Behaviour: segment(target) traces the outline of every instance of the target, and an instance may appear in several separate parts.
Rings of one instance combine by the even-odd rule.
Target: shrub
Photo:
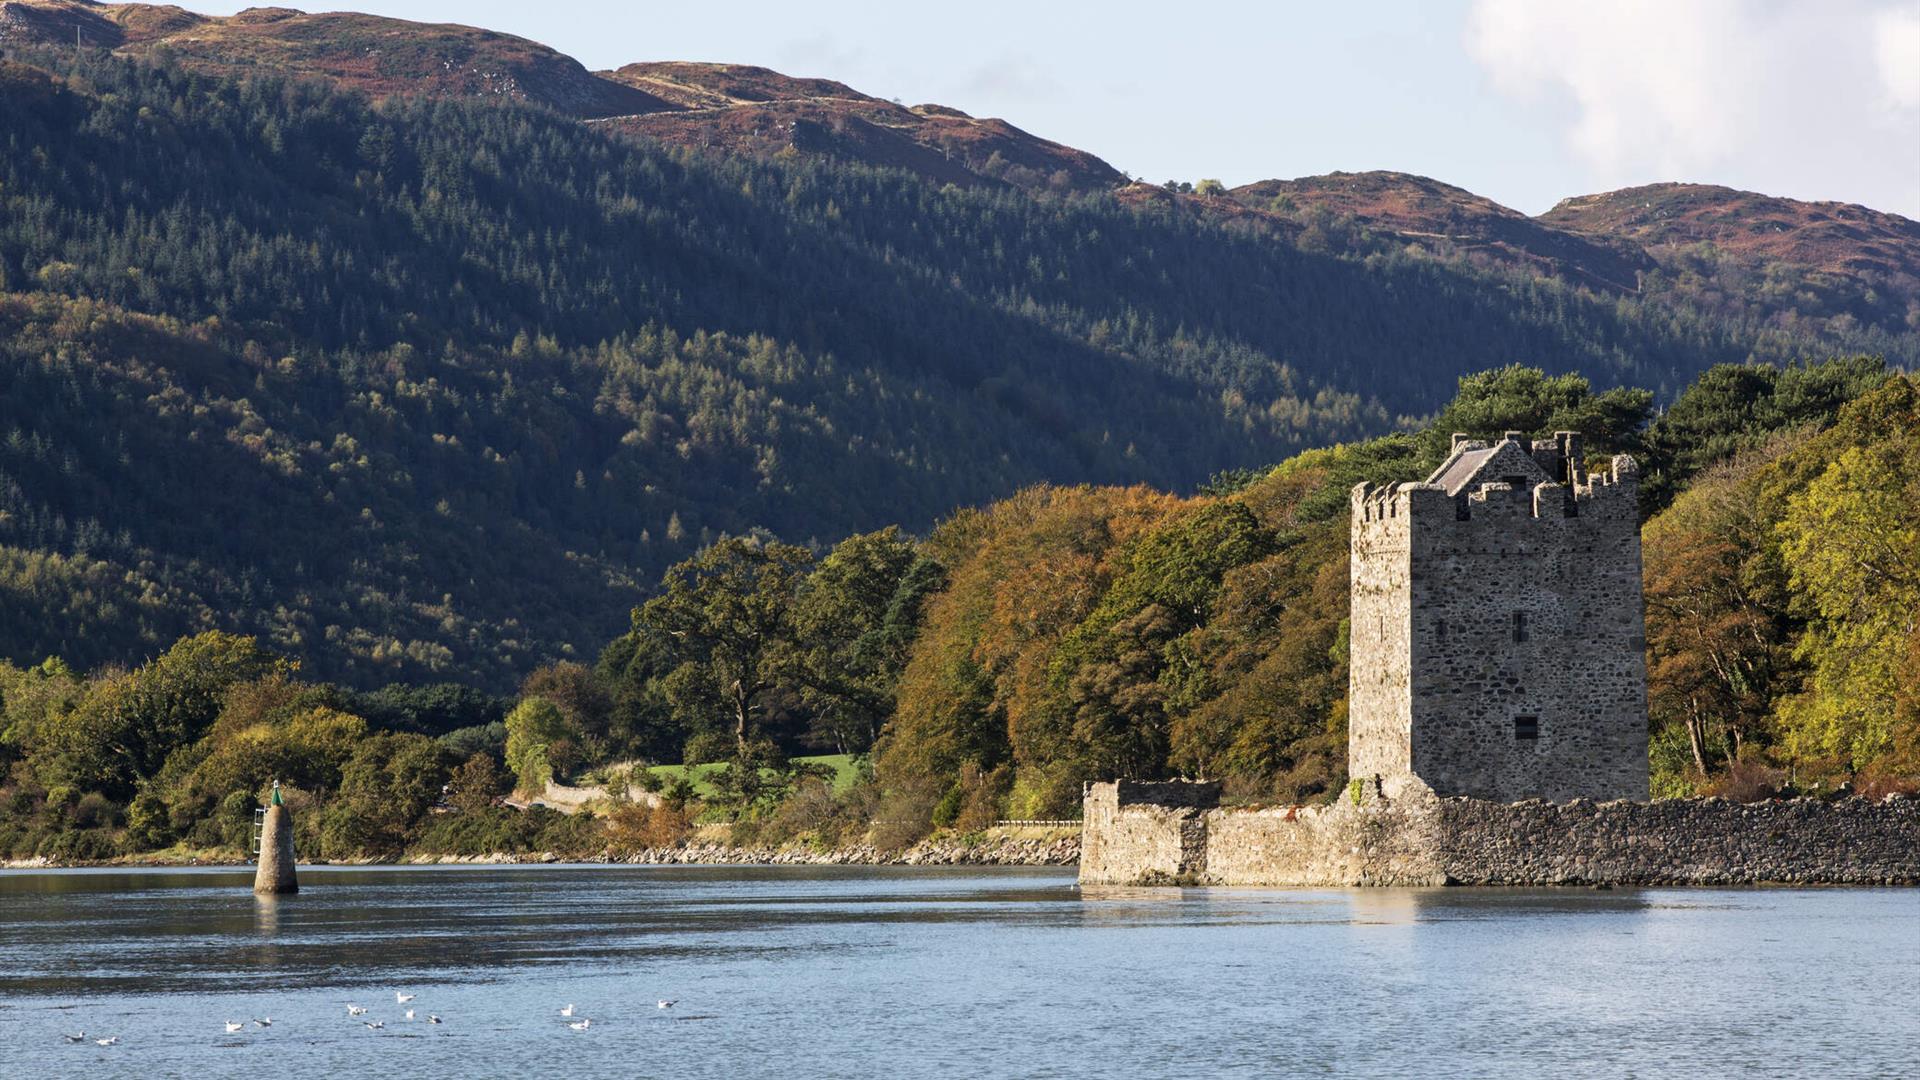
[[[440,741],[456,760],[466,760],[476,753],[487,753],[497,757],[504,757],[508,736],[505,722],[495,722],[487,725],[459,729],[441,736]]]
[[[605,827],[609,849],[619,853],[628,854],[640,850],[679,847],[692,832],[692,821],[684,810],[668,805],[664,802],[653,805],[629,802],[618,805],[608,817]]]
[[[151,791],[143,790],[130,803],[127,813],[127,832],[124,843],[128,851],[141,851],[162,848],[171,843],[174,835],[165,802]]]
[[[118,848],[111,833],[101,828],[77,831],[64,831],[45,834],[38,846],[36,854],[68,862],[101,861],[113,858]]]
[[[697,793],[696,786],[690,777],[684,774],[675,777],[666,785],[662,795],[667,804],[678,809],[684,809],[695,800]]]
[[[1885,771],[1871,769],[1857,776],[1854,786],[1854,793],[1866,798],[1879,799],[1892,795],[1920,796],[1920,776],[1901,775]]]
[[[587,813],[569,815],[544,807],[536,806],[523,813],[526,826],[533,830],[531,850],[552,853],[565,857],[593,856],[603,853],[606,847],[605,830],[600,820]]]
[[[904,850],[928,835],[932,828],[932,812],[942,793],[931,780],[915,779],[901,782],[887,789],[878,801],[871,831],[872,843],[881,850],[891,852]]]
[[[112,828],[122,823],[122,807],[98,792],[89,792],[75,802],[67,814],[68,822],[77,829]]]
[[[493,807],[474,813],[433,815],[409,850],[419,855],[455,855],[475,857],[497,854],[523,854],[548,851],[563,857],[595,856],[605,849],[605,836],[600,822],[588,814],[567,815],[546,807],[534,807],[520,812],[508,807]]]
[[[477,751],[452,773],[448,783],[447,802],[464,813],[481,813],[491,808],[497,798],[505,794],[511,782],[508,776],[499,768],[491,754]]]
[[[475,857],[501,853],[517,853],[527,850],[530,836],[522,826],[523,814],[506,807],[489,807],[468,813],[433,816],[422,830],[412,849],[416,853]]]
[[[760,836],[766,843],[779,844],[796,837],[809,836],[820,846],[829,847],[836,845],[848,827],[860,824],[850,807],[835,796],[831,781],[815,777],[806,777],[797,782],[789,796],[778,805],[765,824]]]
[[[1781,797],[1787,787],[1787,774],[1782,770],[1751,761],[1731,761],[1724,773],[1706,786],[1706,794],[1737,802],[1755,802]]]
[[[952,826],[958,817],[965,798],[965,792],[961,781],[956,780],[932,809],[930,815],[930,822],[933,827],[944,828]]]
[[[719,730],[710,730],[695,735],[686,742],[683,754],[683,762],[688,767],[715,762],[726,761],[736,754],[738,747],[737,741],[731,733]]]
[[[970,762],[962,767],[961,778],[962,802],[952,824],[959,831],[970,833],[981,831],[994,825],[1002,817],[1006,799],[1011,790],[1013,779],[1012,768],[1004,763],[991,770],[983,770]]]

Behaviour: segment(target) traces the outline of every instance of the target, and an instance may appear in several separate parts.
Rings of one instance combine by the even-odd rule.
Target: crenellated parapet
[[[1357,483],[1349,493],[1355,539],[1387,540],[1404,535],[1412,521],[1421,524],[1492,519],[1513,520],[1529,517],[1548,521],[1575,517],[1638,521],[1639,468],[1632,455],[1614,455],[1607,470],[1589,474],[1583,468],[1571,483],[1523,476],[1484,480],[1453,493],[1440,483]]]

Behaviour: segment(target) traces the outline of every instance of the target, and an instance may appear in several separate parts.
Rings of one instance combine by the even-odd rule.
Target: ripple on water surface
[[[1920,1059],[1920,1023],[1902,990],[1920,963],[1920,890],[1614,891],[1081,889],[1061,870],[549,867],[304,869],[299,896],[256,901],[245,871],[0,871],[0,1076],[408,1075],[1050,1077],[1263,1076],[1292,1073],[1426,1075],[1890,1074]]]

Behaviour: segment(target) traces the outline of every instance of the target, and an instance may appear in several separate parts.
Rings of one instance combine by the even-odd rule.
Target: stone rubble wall
[[[1146,783],[1124,780],[1086,785],[1084,801],[1080,861],[1082,880],[1134,883],[1168,883],[1191,880],[1203,871],[1206,843],[1205,812],[1218,802],[1219,785],[1200,783]]]
[[[1453,883],[1483,885],[1591,884],[1666,885],[1821,884],[1920,885],[1920,799],[1892,797],[1880,800],[1855,798],[1832,802],[1802,799],[1743,804],[1710,798],[1652,802],[1492,803],[1468,799],[1441,800],[1438,856]]]
[[[1360,805],[1345,799],[1331,806],[1251,809],[1215,809],[1207,814],[1208,837],[1203,880],[1209,883],[1273,886],[1321,886],[1332,884],[1367,886],[1444,885],[1446,876],[1431,835],[1436,818],[1415,811],[1410,801],[1377,799]]]
[[[1500,803],[1461,797],[1350,798],[1322,807],[1222,808],[1204,805],[1218,790],[1171,793],[1169,804],[1154,804],[1136,790],[1123,799],[1114,784],[1090,784],[1087,793],[1080,880],[1084,885],[1190,884],[1255,886],[1614,885],[1744,885],[1757,884],[1920,885],[1920,798],[1797,800],[1744,804],[1716,799]]]

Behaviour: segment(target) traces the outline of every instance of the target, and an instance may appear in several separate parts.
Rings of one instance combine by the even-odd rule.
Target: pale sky
[[[1343,170],[1391,169],[1433,176],[1534,214],[1567,196],[1668,179],[1715,183],[1797,198],[1853,201],[1920,219],[1920,0],[1377,0],[1371,3],[982,0],[937,6],[855,0],[634,3],[565,0],[362,0],[304,5],[306,10],[360,10],[410,19],[475,24],[544,42],[599,70],[638,60],[697,60],[759,64],[794,75],[831,77],[875,96],[956,106],[1095,153],[1146,180],[1220,178],[1230,185]],[[183,0],[192,9],[223,15],[250,5]]]

